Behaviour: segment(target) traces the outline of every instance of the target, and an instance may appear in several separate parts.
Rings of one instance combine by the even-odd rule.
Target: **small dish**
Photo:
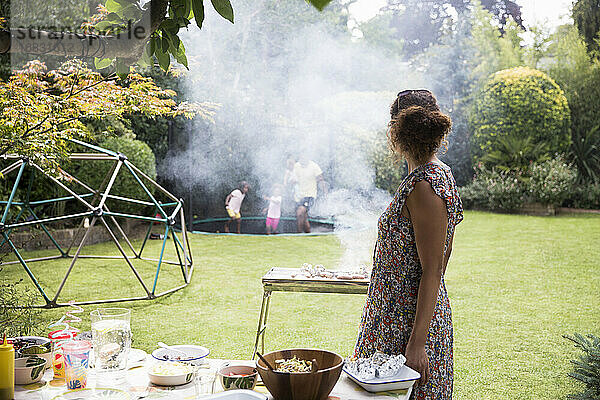
[[[420,378],[420,374],[409,367],[404,365],[397,374],[389,377],[364,380],[362,380],[355,376],[344,366],[342,369],[348,376],[351,380],[369,392],[378,392],[412,388],[415,382]]]
[[[150,366],[148,370],[148,377],[153,384],[163,386],[177,386],[189,383],[193,380],[194,374],[194,367],[188,363],[165,361],[161,362],[157,362]]]
[[[26,358],[34,355],[42,358],[46,360],[46,368],[50,368],[52,364],[52,343],[50,339],[36,336],[21,336],[9,339],[9,343],[12,343],[15,349],[15,358]]]
[[[224,390],[246,389],[253,390],[256,385],[258,378],[258,372],[256,368],[252,366],[242,365],[225,365],[218,370],[217,375]]]
[[[15,384],[22,385],[26,385],[40,381],[44,373],[47,364],[47,360],[38,356],[34,355],[15,359],[15,376]]]
[[[209,356],[209,351],[206,347],[191,345],[173,345],[172,348],[182,351],[190,357],[186,358],[178,352],[174,352],[164,348],[158,348],[152,352],[152,356],[155,360],[162,361],[172,361],[188,363],[197,366],[203,364],[205,361],[205,357]]]

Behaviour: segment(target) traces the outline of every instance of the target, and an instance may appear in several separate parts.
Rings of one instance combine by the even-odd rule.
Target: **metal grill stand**
[[[293,274],[298,272],[298,269],[288,268],[279,268],[275,267],[270,269],[262,278],[263,290],[263,296],[252,358],[254,360],[260,341],[262,354],[264,351],[264,338],[266,329],[271,297],[272,292],[277,291],[348,294],[367,294],[370,279],[350,280],[320,278],[301,278],[292,277]]]

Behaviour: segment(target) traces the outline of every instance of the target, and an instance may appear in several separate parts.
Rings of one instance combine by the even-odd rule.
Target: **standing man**
[[[224,229],[226,233],[229,233],[229,226],[231,222],[235,220],[237,223],[237,233],[240,234],[241,232],[241,206],[246,194],[251,186],[245,181],[240,182],[240,188],[234,190],[226,197],[225,202],[225,207],[228,214],[230,218],[226,223]]]
[[[317,183],[321,188],[323,194],[326,194],[326,187],[321,168],[313,161],[308,158],[306,154],[302,154],[294,166],[291,183],[297,183],[298,187],[298,194],[299,200],[296,205],[297,229],[298,232],[310,233],[311,229],[308,219],[308,212],[313,205],[317,196]]]

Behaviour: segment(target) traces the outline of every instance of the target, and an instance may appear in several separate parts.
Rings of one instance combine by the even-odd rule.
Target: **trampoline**
[[[278,235],[325,235],[334,233],[334,220],[323,218],[309,218],[311,229],[311,233],[297,233],[296,217],[281,217],[276,233]],[[226,217],[219,217],[196,220],[193,221],[193,233],[216,235],[229,235],[235,233],[224,233],[224,225],[230,219]],[[254,235],[266,235],[265,220],[267,219],[263,216],[249,216],[247,217],[242,217],[241,230],[241,234]],[[230,225],[230,230],[235,231],[237,223],[233,222]]]

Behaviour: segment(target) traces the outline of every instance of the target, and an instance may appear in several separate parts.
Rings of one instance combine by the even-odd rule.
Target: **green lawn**
[[[534,217],[468,212],[463,223],[457,229],[453,254],[446,279],[453,310],[455,337],[455,399],[563,399],[578,388],[566,374],[572,369],[569,361],[579,353],[562,335],[575,332],[600,334],[600,216]],[[260,279],[270,266],[298,267],[305,261],[335,267],[344,250],[335,236],[305,237],[283,237],[213,236],[193,235],[192,242],[196,269],[191,284],[183,290],[160,300],[123,304],[133,309],[132,326],[135,346],[151,352],[159,340],[169,343],[196,343],[210,348],[212,357],[247,358],[251,356],[262,293]],[[277,292],[273,294],[267,336],[267,350],[299,346],[326,348],[347,356],[352,350],[364,300],[362,295],[329,295]],[[83,296],[108,297],[142,295],[143,291],[127,267],[111,260],[89,260],[74,269],[61,297],[62,301]],[[33,268],[44,287],[56,287],[67,266],[63,260],[33,264]],[[159,279],[159,290],[181,281],[181,273],[176,266],[165,266]],[[19,265],[4,267],[2,274],[9,279],[26,276]],[[86,248],[88,253],[111,254],[113,245],[105,244]],[[154,267],[138,263],[145,281],[151,284]],[[44,311],[44,318],[50,320],[61,315],[65,310]],[[160,241],[153,241],[148,253],[159,254]],[[81,328],[89,330],[89,318],[84,318]],[[95,306],[86,306],[86,314]]]

